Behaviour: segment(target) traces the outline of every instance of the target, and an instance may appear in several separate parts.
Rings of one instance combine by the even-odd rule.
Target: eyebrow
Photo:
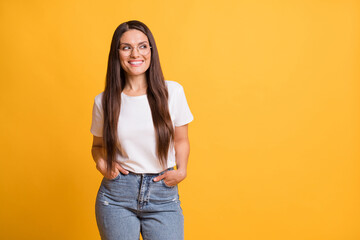
[[[148,41],[143,41],[138,44],[138,45],[144,43],[148,43]],[[132,46],[130,45],[132,44],[127,43],[120,43],[120,45],[123,44]]]

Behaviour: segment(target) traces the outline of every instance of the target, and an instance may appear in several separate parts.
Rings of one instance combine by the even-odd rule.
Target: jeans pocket
[[[107,179],[110,181],[114,181],[120,178],[121,174],[121,172],[119,172],[119,173],[116,177],[112,179]]]
[[[166,187],[169,188],[173,188],[177,185],[173,186],[170,186],[166,185],[166,182],[165,184],[164,179],[161,179],[162,184]]]

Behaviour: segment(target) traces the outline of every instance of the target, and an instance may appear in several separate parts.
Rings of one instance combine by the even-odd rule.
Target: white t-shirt
[[[121,93],[121,103],[120,114],[118,124],[118,136],[121,144],[129,158],[125,158],[117,154],[116,159],[122,167],[130,171],[138,173],[158,173],[164,170],[161,166],[156,155],[156,139],[150,106],[146,95],[135,96],[131,96]],[[174,81],[165,80],[168,90],[169,97],[168,100],[170,115],[173,123],[173,127],[187,124],[193,120],[193,116],[188,106],[183,87],[178,83]],[[103,116],[102,99],[103,91],[95,97],[92,114],[92,122],[90,132],[97,137],[103,137]],[[167,168],[176,166],[174,146],[170,145],[167,162]]]

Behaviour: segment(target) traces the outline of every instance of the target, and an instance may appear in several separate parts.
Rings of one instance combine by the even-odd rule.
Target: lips
[[[139,66],[145,61],[143,60],[135,60],[137,61],[133,60],[135,61],[128,61],[129,64],[133,66]]]

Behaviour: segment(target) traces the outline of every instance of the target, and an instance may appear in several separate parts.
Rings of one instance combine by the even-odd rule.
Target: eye
[[[144,44],[140,46],[141,47],[139,48],[146,49],[148,48],[147,44]]]
[[[121,49],[123,50],[127,50],[132,49],[128,46],[125,46]]]

